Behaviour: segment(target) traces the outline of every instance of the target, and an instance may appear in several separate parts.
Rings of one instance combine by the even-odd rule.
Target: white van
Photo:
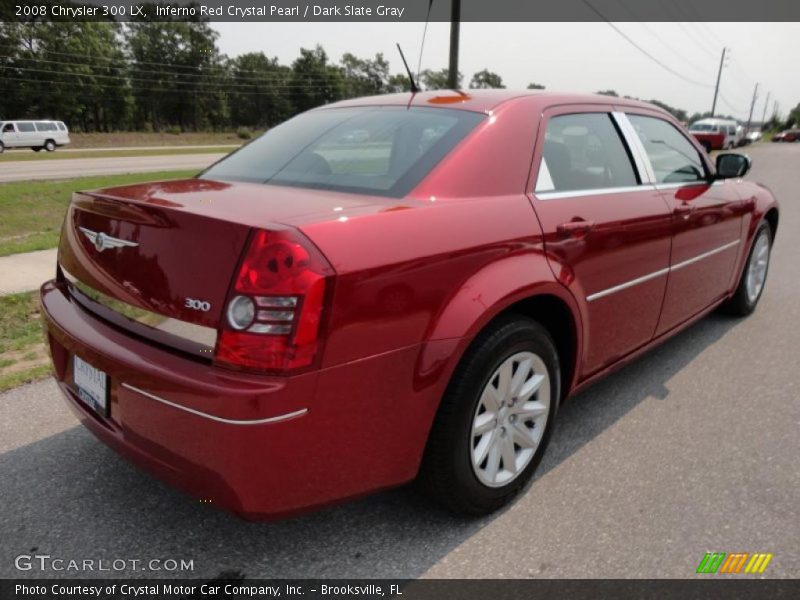
[[[37,152],[44,149],[51,153],[57,147],[71,143],[67,126],[62,121],[42,120],[25,120],[23,121],[0,121],[0,154],[7,148],[19,148],[28,147]]]

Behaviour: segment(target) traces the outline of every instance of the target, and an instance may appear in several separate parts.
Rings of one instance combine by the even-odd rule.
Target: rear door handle
[[[588,233],[594,226],[593,222],[582,220],[576,220],[558,225],[556,229],[559,234],[563,236],[579,236]]]
[[[673,210],[673,214],[676,216],[680,216],[684,219],[689,219],[692,213],[695,209],[694,205],[687,203],[681,203],[676,206]]]

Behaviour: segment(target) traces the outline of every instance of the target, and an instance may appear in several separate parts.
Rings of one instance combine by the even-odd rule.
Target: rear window
[[[272,129],[256,140],[214,165],[199,176],[208,179],[253,182],[400,197],[407,194],[485,115],[459,110],[397,107],[355,107],[321,110],[301,114]]]

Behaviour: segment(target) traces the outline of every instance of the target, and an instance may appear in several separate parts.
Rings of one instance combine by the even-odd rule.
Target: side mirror
[[[721,179],[736,178],[744,177],[746,173],[750,170],[752,163],[748,156],[734,153],[721,153],[716,158],[716,164],[717,178]]]

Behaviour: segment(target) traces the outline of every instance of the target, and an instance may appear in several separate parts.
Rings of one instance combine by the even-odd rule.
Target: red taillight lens
[[[222,365],[269,371],[284,371],[304,368],[313,364],[318,353],[320,329],[329,278],[333,275],[333,270],[318,250],[298,232],[257,230],[253,234],[233,286],[220,327],[215,356],[216,362]]]

